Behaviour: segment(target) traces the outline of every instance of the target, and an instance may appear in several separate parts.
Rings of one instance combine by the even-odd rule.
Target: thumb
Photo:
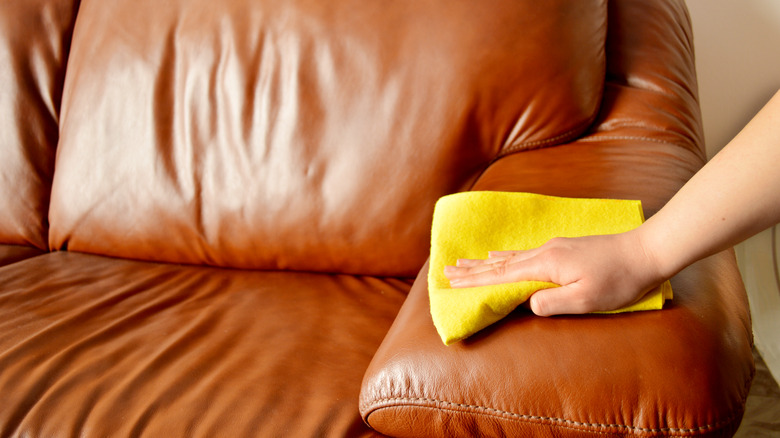
[[[539,316],[548,316],[562,314],[583,314],[592,311],[593,304],[586,299],[587,295],[583,293],[582,289],[577,283],[572,283],[564,286],[541,290],[534,293],[529,299],[530,308],[533,313]]]

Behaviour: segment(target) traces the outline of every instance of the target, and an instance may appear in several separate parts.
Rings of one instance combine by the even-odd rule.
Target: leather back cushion
[[[61,133],[50,215],[52,247],[141,259],[247,268],[328,271],[381,275],[415,275],[427,256],[432,208],[438,196],[467,188],[490,161],[502,153],[565,142],[585,130],[597,113],[604,80],[605,0],[574,1],[496,0],[484,2],[399,0],[394,2],[295,0],[171,0],[83,0],[81,4],[64,93]]]
[[[0,244],[26,245],[46,250],[48,227],[47,215],[58,135],[58,119],[68,51],[78,3],[74,0],[24,0],[0,2]]]

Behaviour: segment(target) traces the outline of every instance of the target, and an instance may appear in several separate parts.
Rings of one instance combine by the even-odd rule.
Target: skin
[[[459,259],[456,266],[447,266],[444,271],[452,287],[470,287],[529,280],[553,282],[562,286],[533,293],[527,304],[536,315],[544,316],[614,310],[636,302],[649,291],[693,262],[728,248],[780,221],[780,171],[776,168],[780,162],[780,92],[778,92],[738,135],[709,162],[657,213],[636,229],[622,234],[552,239],[541,247],[524,251],[491,252],[488,259],[478,260]]]

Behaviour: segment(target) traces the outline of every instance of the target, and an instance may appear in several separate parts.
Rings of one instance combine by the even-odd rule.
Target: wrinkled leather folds
[[[32,257],[43,254],[44,252],[36,248],[26,246],[12,245],[4,245],[0,244],[0,267],[9,264]]]
[[[189,437],[370,436],[357,413],[357,398],[362,374],[405,297],[410,283],[400,280],[365,277],[274,272],[255,272],[154,264],[61,252],[37,257],[0,268],[0,387],[0,429],[4,436],[124,436]]]
[[[442,437],[472,436],[477,429],[481,436],[674,436],[730,437],[740,423],[752,375],[750,318],[746,299],[732,251],[703,260],[677,275],[671,282],[676,295],[663,311],[620,315],[540,318],[521,310],[474,338],[449,347],[442,346],[430,317],[424,269],[365,376],[361,393],[361,412],[370,426],[391,436]],[[656,212],[701,163],[697,155],[679,146],[648,141],[627,145],[624,141],[584,142],[509,156],[493,164],[474,187],[480,190],[533,190],[559,196],[641,199],[647,215]]]
[[[54,167],[54,160],[58,137],[59,112],[70,40],[76,16],[78,0],[26,0],[22,1],[4,1],[0,3],[0,194],[0,243],[31,246],[44,250],[48,248],[48,206]]]
[[[691,32],[684,0],[491,0],[487,1],[245,0],[8,0],[0,8],[0,436],[19,437],[228,437],[515,436],[728,436],[738,426],[753,372],[749,309],[732,252],[723,252],[693,265],[672,279],[676,297],[666,310],[641,314],[540,318],[521,311],[464,343],[444,348],[432,327],[425,280],[433,205],[440,196],[466,190],[521,191],[561,196],[641,199],[647,217],[657,211],[705,162]]]
[[[570,1],[421,2],[311,1],[121,1],[83,0],[75,31],[62,110],[61,138],[51,206],[51,247],[130,258],[244,268],[281,269],[414,276],[426,258],[433,204],[442,195],[467,188],[489,162],[502,153],[563,143],[584,131],[595,117],[603,88],[605,63],[606,7],[604,0]]]
[[[522,310],[478,336],[447,348],[441,344],[430,318],[424,268],[365,376],[361,393],[361,411],[367,423],[380,432],[399,437],[458,437],[483,436],[682,436],[731,437],[740,423],[753,372],[751,323],[744,288],[731,250],[693,264],[671,280],[676,297],[664,311],[621,315],[538,318]],[[602,109],[591,130],[574,142],[552,148],[509,155],[491,164],[471,189],[533,192],[559,196],[640,199],[648,217],[657,211],[704,163],[690,27],[684,2],[610,1],[607,52],[607,78]]]
[[[740,423],[752,373],[752,363],[743,359],[750,354],[750,321],[743,287],[732,252],[725,252],[694,264],[671,280],[676,299],[662,311],[604,316],[577,316],[541,318],[522,311],[471,338],[448,347],[443,346],[430,320],[425,277],[422,272],[364,378],[360,405],[365,421],[378,431],[397,437],[610,436],[676,436],[731,437]]]
[[[591,128],[590,135],[580,139],[601,141],[606,139],[623,140],[629,146],[638,140],[674,144],[688,150],[704,160],[704,141],[699,105],[694,56],[693,37],[687,9],[683,1],[646,2],[638,0],[609,1],[609,17],[607,45],[607,72],[605,89],[599,117]]]

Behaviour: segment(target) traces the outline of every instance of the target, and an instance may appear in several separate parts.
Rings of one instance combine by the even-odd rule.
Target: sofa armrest
[[[751,324],[746,295],[732,251],[724,251],[691,265],[671,280],[675,298],[661,311],[600,315],[537,317],[521,309],[470,338],[448,347],[443,345],[431,321],[427,285],[427,265],[422,269],[402,309],[364,376],[360,399],[361,415],[373,429],[392,436],[450,437],[461,436],[731,436],[739,426],[753,373]],[[690,25],[683,1],[652,2],[627,0],[609,2],[606,82],[600,114],[587,134],[573,143],[507,155],[493,162],[471,189],[521,191],[560,196],[640,199],[647,217],[656,212],[704,163]]]
[[[398,316],[364,376],[359,406],[365,422],[378,431],[393,436],[447,437],[464,436],[594,436],[605,433],[620,436],[731,436],[739,425],[753,372],[750,322],[745,293],[731,250],[695,263],[672,279],[676,299],[664,310],[604,316],[564,316],[541,318],[520,310],[471,338],[448,347],[442,344],[431,321],[427,289],[427,264],[422,270]]]
[[[602,315],[539,317],[519,308],[508,317],[472,337],[448,347],[442,344],[430,317],[427,283],[427,265],[422,269],[406,301],[364,377],[359,407],[365,421],[376,430],[394,436],[497,436],[588,436],[606,433],[618,436],[731,436],[739,426],[753,373],[751,324],[746,295],[732,251],[725,251],[691,265],[672,279],[675,297],[660,311]],[[657,211],[701,165],[701,158],[689,149],[649,140],[595,140],[587,138],[575,143],[506,156],[492,164],[474,185],[475,190],[527,191],[561,196],[641,199],[647,216]]]

